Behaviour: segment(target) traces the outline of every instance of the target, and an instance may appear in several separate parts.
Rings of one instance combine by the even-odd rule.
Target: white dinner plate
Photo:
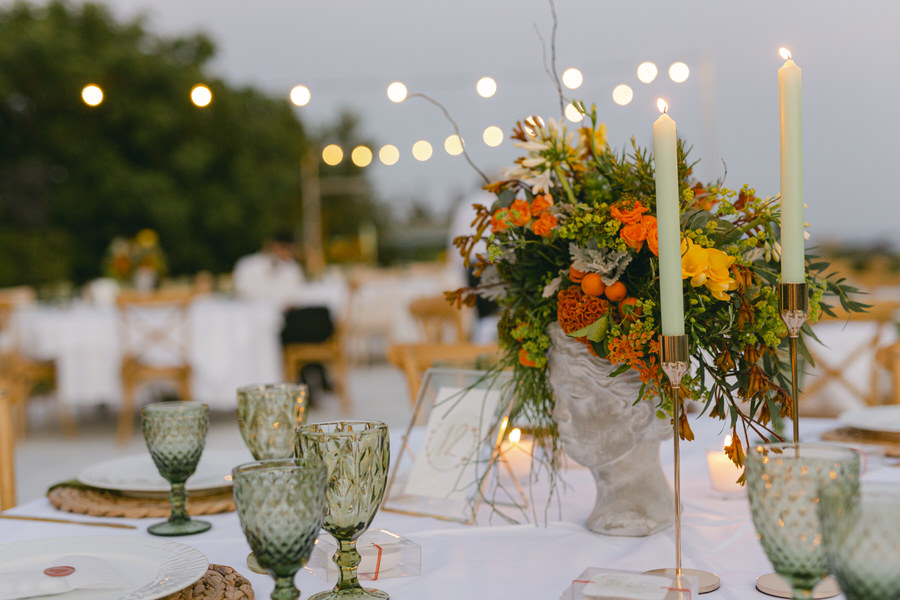
[[[160,475],[149,454],[150,453],[116,458],[93,465],[83,470],[78,476],[78,481],[86,485],[99,488],[134,493],[167,493],[170,489],[170,484]],[[187,480],[186,487],[189,492],[211,491],[231,486],[231,471],[234,466],[254,460],[248,452],[216,451],[208,450],[202,454],[196,472]]]
[[[888,406],[867,407],[846,411],[839,416],[839,421],[846,426],[863,430],[885,433],[900,433],[900,405]]]
[[[195,583],[206,573],[209,563],[205,555],[195,548],[173,541],[155,538],[130,536],[80,536],[76,537],[47,538],[14,542],[0,545],[0,570],[9,572],[41,567],[58,558],[74,555],[92,556],[105,560],[129,583],[128,589],[83,589],[50,596],[36,596],[33,600],[152,600],[161,598],[179,591]]]

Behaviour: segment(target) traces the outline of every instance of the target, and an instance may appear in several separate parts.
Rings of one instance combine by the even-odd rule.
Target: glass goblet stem
[[[296,572],[289,575],[275,577],[275,586],[270,598],[273,600],[296,600],[300,597],[300,592],[294,584],[294,577]]]
[[[340,572],[338,581],[334,589],[335,593],[347,589],[360,589],[357,570],[361,561],[361,557],[356,547],[356,539],[352,540],[339,540],[339,548],[335,553],[332,559],[338,567]]]
[[[188,521],[190,518],[187,512],[186,507],[187,494],[186,490],[185,481],[178,483],[172,483],[169,495],[169,498],[172,509],[168,522],[175,522]]]

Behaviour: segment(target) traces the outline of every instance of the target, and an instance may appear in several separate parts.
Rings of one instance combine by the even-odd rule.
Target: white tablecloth
[[[252,304],[216,297],[199,297],[191,303],[189,314],[191,331],[190,360],[193,370],[191,388],[195,399],[214,406],[231,407],[236,404],[235,391],[240,385],[278,381],[282,378],[281,350],[279,336],[283,317],[275,307],[264,304]],[[55,361],[57,372],[57,391],[60,401],[67,404],[119,403],[122,391],[120,374],[121,344],[115,308],[83,304],[66,307],[31,306],[15,312],[13,326],[22,351],[32,358]]]
[[[584,521],[593,503],[593,483],[587,470],[579,468],[565,472],[568,487],[561,496],[561,517],[552,508],[548,525],[488,525],[488,511],[481,510],[479,527],[380,511],[372,526],[401,534],[421,545],[421,576],[365,582],[389,593],[394,600],[524,599],[547,600],[556,599],[587,566],[641,571],[652,568],[674,566],[674,535],[672,529],[642,539],[601,536],[585,530]],[[684,566],[712,570],[721,576],[721,589],[703,597],[712,600],[769,598],[754,589],[755,577],[772,570],[755,535],[746,499],[721,500],[712,496],[705,466],[705,449],[723,437],[718,423],[705,418],[695,424],[696,441],[682,444],[683,538]],[[174,539],[202,550],[213,563],[230,565],[250,579],[259,598],[268,598],[273,586],[271,579],[251,573],[244,564],[249,548],[240,531],[237,515],[231,513],[206,517],[214,526],[207,533]],[[0,520],[0,538],[5,542],[54,536],[123,535],[144,535],[150,520],[110,520],[138,525],[136,532],[71,525]],[[10,510],[14,514],[57,516],[95,520],[99,519],[56,513],[43,498]],[[334,584],[304,570],[296,579],[304,598]],[[900,469],[886,465],[869,471],[866,477],[900,482]],[[832,421],[804,421],[801,425],[804,439],[814,439],[816,433],[834,425]],[[662,465],[672,480],[672,442],[664,442],[661,447]]]

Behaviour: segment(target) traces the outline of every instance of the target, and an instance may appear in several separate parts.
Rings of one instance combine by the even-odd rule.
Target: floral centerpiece
[[[137,288],[151,288],[166,271],[166,261],[165,256],[160,247],[158,234],[153,229],[142,229],[133,238],[115,237],[110,244],[104,262],[104,274],[126,285],[132,285]]]
[[[516,392],[510,417],[532,424],[555,469],[557,438],[553,416],[554,396],[548,381],[549,324],[555,322],[588,353],[613,363],[612,377],[634,370],[641,380],[639,396],[655,398],[659,418],[672,417],[672,408],[659,361],[660,312],[655,185],[653,159],[632,141],[630,152],[617,152],[607,147],[605,126],[597,121],[596,109],[576,103],[591,124],[571,132],[561,123],[530,118],[517,124],[511,137],[524,153],[498,180],[485,187],[498,196],[491,206],[477,205],[474,235],[457,238],[454,242],[480,279],[479,285],[447,293],[458,304],[473,303],[478,294],[494,300],[500,305],[499,338],[502,353],[497,369],[513,369]],[[778,199],[758,197],[753,188],[729,189],[720,181],[706,184],[694,181],[684,144],[679,141],[678,158],[686,335],[690,340],[692,370],[682,381],[681,397],[700,401],[709,417],[729,420],[733,433],[728,455],[739,465],[743,460],[743,449],[752,437],[775,438],[772,421],[790,413],[790,369],[784,349],[787,332],[779,312],[777,288],[780,259]],[[865,307],[847,296],[855,290],[824,275],[826,264],[807,257],[810,308],[808,323],[815,323],[823,312],[831,313],[828,297],[836,298],[847,311],[859,311]],[[693,439],[688,420],[682,419],[682,438]],[[483,239],[487,250],[474,255],[473,248]]]

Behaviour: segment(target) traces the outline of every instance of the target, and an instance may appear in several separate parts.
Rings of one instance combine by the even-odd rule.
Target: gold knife
[[[68,519],[28,516],[18,515],[0,514],[0,519],[5,519],[29,521],[45,522],[82,525],[87,526],[106,527],[124,529],[137,529],[135,525],[117,523],[94,521],[84,521]]]

